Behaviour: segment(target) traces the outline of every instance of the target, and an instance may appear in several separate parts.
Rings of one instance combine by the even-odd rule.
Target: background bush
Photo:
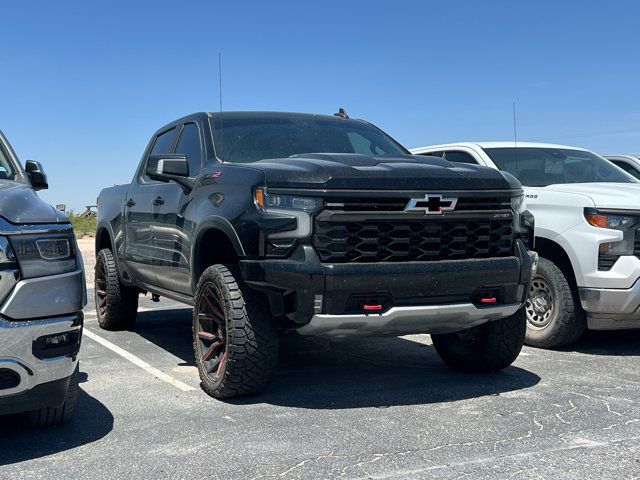
[[[76,214],[72,211],[67,213],[68,216],[77,237],[80,238],[86,234],[95,235],[96,230],[97,220],[95,216],[92,217],[82,218]]]

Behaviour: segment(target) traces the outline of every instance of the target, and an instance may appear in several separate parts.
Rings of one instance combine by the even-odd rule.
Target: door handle
[[[135,206],[135,201],[133,199],[129,199],[126,203],[125,205],[130,208],[131,207]]]
[[[164,204],[164,199],[161,197],[159,196],[154,199],[153,204],[155,206],[159,206]]]

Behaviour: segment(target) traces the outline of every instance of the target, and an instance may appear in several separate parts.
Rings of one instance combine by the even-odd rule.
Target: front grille
[[[373,198],[365,197],[350,197],[348,198],[333,198],[325,200],[325,206],[328,210],[335,211],[360,212],[403,211],[412,197],[377,197]],[[459,198],[455,210],[456,212],[463,211],[506,210],[511,208],[511,197],[507,196],[499,196],[495,197],[469,197]]]
[[[20,377],[17,372],[9,369],[0,369],[0,390],[5,390],[17,387],[20,383]]]
[[[322,261],[328,263],[430,261],[511,256],[513,249],[514,237],[512,220],[508,219],[451,220],[439,219],[409,220],[377,220],[332,222],[318,218],[315,223],[313,242]]]

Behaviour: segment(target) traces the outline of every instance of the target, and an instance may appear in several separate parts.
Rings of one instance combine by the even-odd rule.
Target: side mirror
[[[160,155],[150,155],[147,160],[145,172],[150,179],[165,182],[173,181],[179,184],[185,193],[189,193],[193,187],[193,181],[189,177],[189,166],[187,158],[185,155],[158,154]]]
[[[48,189],[48,182],[47,177],[42,166],[39,162],[32,160],[27,160],[25,163],[25,169],[28,178],[34,190],[41,190]]]

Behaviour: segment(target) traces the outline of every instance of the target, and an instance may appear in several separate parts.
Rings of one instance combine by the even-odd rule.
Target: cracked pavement
[[[81,354],[81,393],[76,417],[69,426],[45,429],[30,429],[0,417],[0,478],[210,478],[297,479],[346,478],[351,479],[412,478],[640,479],[640,332],[590,333],[579,345],[561,352],[526,348],[513,366],[497,374],[471,375],[454,372],[440,362],[427,335],[353,340],[332,344],[289,337],[283,340],[280,364],[271,386],[263,395],[231,402],[214,401],[201,391],[192,358],[190,310],[165,299],[154,305],[147,298],[141,301],[142,312],[132,332],[101,332],[88,305],[86,328],[193,389],[184,391],[160,379],[88,337],[84,338]],[[88,269],[92,267],[92,255],[84,255]]]

